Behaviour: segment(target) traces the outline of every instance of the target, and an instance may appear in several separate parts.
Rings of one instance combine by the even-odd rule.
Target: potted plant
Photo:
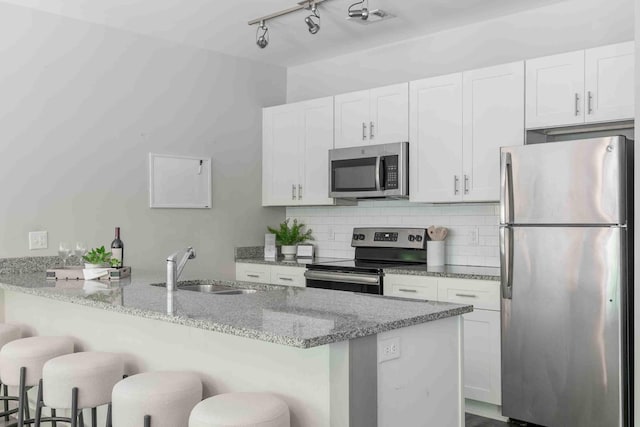
[[[313,240],[312,234],[312,230],[310,229],[303,233],[304,224],[298,223],[297,219],[293,219],[293,224],[289,225],[290,219],[286,219],[283,223],[282,222],[277,230],[268,226],[268,231],[276,236],[276,243],[281,246],[281,251],[285,258],[285,260],[293,260],[295,257],[298,243],[299,244],[309,240]]]
[[[119,260],[112,258],[112,252],[106,252],[105,246],[100,246],[102,247],[92,249],[92,250],[82,257],[85,262],[85,268],[88,269],[102,268],[113,267],[119,267]]]

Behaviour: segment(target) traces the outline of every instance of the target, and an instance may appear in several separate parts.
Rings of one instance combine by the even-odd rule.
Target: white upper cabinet
[[[586,121],[591,122],[596,122],[629,119],[633,119],[635,113],[634,104],[634,41],[620,44],[586,50],[585,55]]]
[[[367,145],[369,141],[368,127],[369,117],[370,91],[367,90],[335,96],[335,148],[340,148],[363,145]]]
[[[525,129],[524,125],[525,115],[524,61],[465,72],[463,76],[463,161],[462,192],[464,201],[499,201],[500,167],[500,146],[524,145]]]
[[[499,201],[500,146],[520,145],[524,143],[524,62],[517,62],[499,66],[411,82],[410,89],[410,200],[416,202],[438,203],[454,202]]]
[[[335,147],[340,148],[376,144],[381,144],[397,142],[403,142],[408,140],[408,84],[404,83],[375,89],[344,94],[335,97]]]
[[[463,101],[462,74],[459,73],[410,82],[410,168],[410,200],[417,202],[453,202],[462,200],[461,184],[462,170],[462,150],[463,146],[462,135]]]
[[[526,66],[526,126],[531,129],[630,119],[634,117],[634,42],[618,44],[529,60]]]
[[[263,109],[263,206],[333,205],[335,200],[328,198],[328,152],[333,146],[333,97],[313,100]]]
[[[584,123],[584,51],[574,52],[529,60],[526,64],[526,124],[527,128],[537,128],[577,124]]]

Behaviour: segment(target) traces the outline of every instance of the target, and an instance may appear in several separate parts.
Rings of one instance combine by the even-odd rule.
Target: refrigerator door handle
[[[502,226],[500,229],[500,257],[501,279],[501,291],[503,299],[512,299],[513,263],[513,228],[506,226]]]
[[[501,208],[500,213],[500,220],[502,224],[510,224],[513,220],[513,195],[512,172],[512,164],[511,153],[507,152],[503,152],[501,155],[501,182],[500,205]]]

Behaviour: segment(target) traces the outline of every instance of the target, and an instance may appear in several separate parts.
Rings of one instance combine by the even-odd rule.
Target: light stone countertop
[[[260,291],[252,294],[236,295],[215,295],[178,289],[176,296],[176,315],[166,315],[167,289],[150,284],[164,282],[163,274],[135,271],[132,277],[121,282],[47,281],[44,272],[0,275],[0,289],[28,294],[111,311],[284,345],[301,348],[309,348],[392,330],[472,312],[473,306],[439,302],[409,300],[337,291],[236,282],[213,281],[209,282],[242,288],[253,288]],[[190,283],[181,281],[179,286]]]
[[[385,274],[392,274],[411,275],[448,278],[468,279],[477,280],[496,281],[500,281],[500,268],[496,267],[468,266],[448,265],[441,267],[433,267],[425,265],[416,265],[412,266],[387,268],[384,269]]]

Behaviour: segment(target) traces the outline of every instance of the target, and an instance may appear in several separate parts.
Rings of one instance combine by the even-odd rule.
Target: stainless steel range
[[[383,279],[384,275],[383,269],[391,267],[422,264],[426,264],[426,243],[428,239],[426,229],[422,228],[355,228],[353,233],[351,246],[356,248],[355,259],[345,260],[336,260],[308,264],[305,274],[307,287],[356,292],[382,295],[384,287]]]

